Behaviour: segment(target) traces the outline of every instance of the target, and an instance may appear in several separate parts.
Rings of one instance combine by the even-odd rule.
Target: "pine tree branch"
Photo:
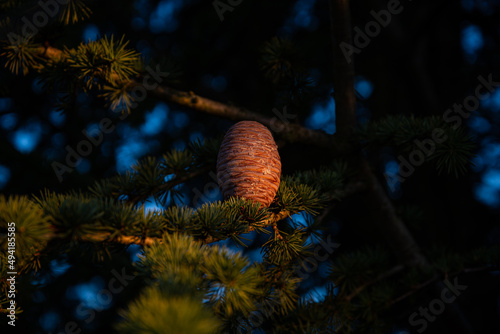
[[[157,194],[161,192],[169,189],[175,186],[186,182],[198,176],[208,172],[211,170],[211,166],[206,166],[180,176],[177,176],[173,179],[165,183],[158,186],[151,190],[146,194],[136,196],[126,201],[127,203],[136,204],[139,202],[144,201],[151,196]]]
[[[355,116],[354,74],[352,57],[348,60],[342,51],[341,45],[345,43],[352,45],[349,3],[349,0],[329,0],[332,32],[334,77],[333,81],[336,106],[337,133],[339,142],[349,142],[353,127],[356,123]],[[434,271],[430,263],[422,253],[418,245],[408,229],[396,213],[393,203],[388,197],[383,187],[371,169],[367,160],[359,154],[352,158],[361,169],[361,177],[365,178],[369,185],[367,196],[373,208],[378,208],[376,215],[381,226],[381,232],[397,257],[401,259],[408,266],[416,266],[425,271]],[[456,304],[452,304],[446,311],[452,318],[454,323],[460,324],[459,329],[465,333],[473,333],[470,325]],[[432,287],[436,291],[442,290],[442,281]]]
[[[45,58],[53,60],[60,60],[65,58],[65,55],[63,51],[56,48],[52,47],[47,43],[46,42],[45,46],[39,48],[38,53],[39,51],[39,55]]]
[[[440,276],[436,275],[432,277],[432,278],[425,281],[412,287],[409,291],[398,297],[388,302],[387,306],[389,307],[390,306],[412,295],[421,289],[435,282],[439,277]]]
[[[330,0],[331,29],[333,46],[333,67],[334,71],[333,76],[335,106],[336,131],[340,138],[348,140],[356,124],[355,109],[354,72],[352,57],[348,58],[342,50],[342,45],[352,45],[349,0]]]
[[[239,107],[226,104],[208,99],[195,94],[192,92],[186,92],[180,91],[164,86],[160,86],[152,92],[156,97],[168,101],[216,116],[222,117],[237,121],[244,120],[250,120],[259,122],[271,129],[275,129],[279,136],[292,143],[297,142],[311,144],[336,150],[340,150],[333,138],[333,137],[321,131],[308,129],[300,125],[281,121],[275,117],[273,118]]]
[[[290,216],[290,212],[287,210],[283,210],[276,214],[272,213],[270,218],[267,219],[260,222],[255,223],[246,230],[243,234],[249,233],[257,230],[257,228],[264,228],[275,225],[277,222]],[[219,241],[221,240],[216,238],[210,237],[207,238],[202,240],[203,245],[204,244],[208,244]]]
[[[330,0],[330,9],[332,29],[334,76],[333,82],[334,86],[336,107],[336,120],[338,139],[342,142],[347,142],[356,123],[355,113],[354,71],[352,57],[349,61],[342,51],[341,43],[352,45],[349,4],[349,0]],[[430,268],[427,260],[422,254],[416,242],[402,221],[397,215],[393,205],[379,181],[373,173],[366,159],[358,155],[354,159],[357,165],[361,167],[361,177],[367,181],[368,187],[368,197],[374,208],[379,208],[377,213],[383,229],[382,233],[397,255],[409,266],[418,266],[424,268]]]
[[[119,236],[111,238],[112,233],[107,232],[103,233],[96,233],[84,236],[81,240],[89,242],[113,242],[126,245],[136,244],[141,245],[151,245],[156,242],[162,242],[162,238],[154,237],[128,236]],[[257,228],[276,227],[276,223],[290,216],[292,213],[287,210],[283,210],[276,214],[272,212],[270,218],[252,224],[243,234],[252,232],[257,230]],[[333,198],[345,198],[365,190],[366,188],[366,184],[358,180],[346,184],[343,189],[335,192]],[[174,179],[156,188],[155,193],[157,193],[163,190],[185,182],[190,179],[196,176],[204,173],[210,169],[210,167],[206,166],[186,175]],[[220,239],[209,236],[201,241],[204,244],[208,244],[219,241],[222,239]],[[150,194],[146,195],[140,195],[126,202],[136,203],[147,198]],[[278,238],[283,238],[276,229]]]
[[[410,267],[416,266],[424,270],[430,270],[431,266],[428,260],[426,259],[417,243],[404,223],[399,217],[392,202],[388,197],[381,183],[373,173],[368,163],[365,159],[359,159],[362,166],[363,173],[366,178],[369,185],[366,195],[367,201],[370,203],[379,224],[381,233],[386,240],[387,244],[392,248],[394,254],[407,265]]]
[[[349,295],[345,298],[348,302],[351,300],[366,288],[376,283],[393,275],[402,271],[405,267],[402,265],[398,265],[379,275],[375,278],[359,286]]]
[[[192,92],[181,91],[165,86],[158,86],[150,91],[152,96],[164,101],[170,102],[212,115],[221,117],[236,121],[245,120],[251,120],[259,122],[271,129],[288,142],[293,143],[297,142],[316,145],[322,147],[328,148],[338,153],[342,150],[333,137],[322,131],[309,129],[298,124],[283,121],[275,117],[270,117],[239,107],[219,102],[197,95]],[[64,52],[48,45],[39,48],[39,55],[46,58],[57,60],[65,57]],[[120,84],[133,86],[141,84],[136,81],[132,82],[123,82]]]
[[[392,300],[388,303],[388,307],[410,296],[429,285],[437,280],[442,276],[436,275],[432,277],[432,278],[414,286],[407,292],[400,296]],[[477,267],[469,268],[465,268],[461,270],[454,272],[455,273],[445,275],[445,279],[448,280],[452,278],[456,277],[461,274],[474,273],[488,271],[494,271],[499,266],[489,265]],[[440,294],[443,289],[447,288],[442,282],[439,282],[442,288],[439,292]]]
[[[339,190],[333,192],[332,197],[344,200],[345,199],[358,193],[365,191],[367,188],[367,184],[360,180],[355,180],[346,184],[343,189]],[[340,202],[332,201],[326,207],[320,215],[316,219],[317,224],[321,224],[337,205]]]
[[[94,233],[86,235],[81,238],[83,241],[96,243],[107,242],[112,242],[125,245],[131,245],[133,244],[149,246],[157,242],[162,243],[162,238],[156,237],[127,236],[111,237],[113,233],[106,232],[104,233]],[[276,214],[272,213],[270,218],[253,224],[243,234],[252,232],[259,228],[263,228],[275,225],[279,221],[289,216],[291,214],[286,209]],[[209,244],[222,240],[209,236],[207,238],[199,240],[204,244]],[[57,235],[53,236],[57,238]]]
[[[131,245],[133,244],[150,246],[156,242],[162,243],[162,239],[160,238],[151,237],[129,236],[121,236],[110,238],[112,234],[110,233],[92,233],[94,234],[89,234],[82,237],[82,241],[95,243],[110,242],[126,245]]]

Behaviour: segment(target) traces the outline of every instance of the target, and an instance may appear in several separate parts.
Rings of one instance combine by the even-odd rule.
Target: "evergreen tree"
[[[429,204],[418,200],[395,201],[389,196],[398,189],[418,185],[407,185],[423,171],[436,181],[436,173],[447,182],[458,184],[468,172],[475,148],[469,133],[436,113],[426,116],[404,113],[377,117],[365,123],[358,122],[360,100],[356,95],[353,57],[345,55],[354,46],[348,1],[334,0],[329,1],[333,55],[331,62],[336,133],[332,135],[302,125],[315,96],[325,94],[325,89],[313,86],[308,67],[293,41],[276,37],[269,40],[260,50],[260,69],[277,104],[287,107],[274,109],[272,115],[209,99],[182,87],[176,65],[166,59],[147,59],[120,33],[77,44],[72,37],[81,22],[100,14],[98,5],[80,0],[38,2],[33,1],[2,1],[1,59],[9,73],[2,74],[19,81],[36,79],[54,106],[77,120],[84,97],[88,108],[110,109],[99,114],[98,131],[89,132],[69,149],[63,159],[44,162],[58,182],[74,175],[80,159],[99,147],[105,135],[116,130],[118,122],[136,122],[148,101],[159,100],[210,116],[236,121],[251,120],[264,124],[273,132],[283,158],[283,173],[275,199],[268,209],[242,197],[216,200],[210,193],[215,187],[214,173],[223,131],[209,139],[190,142],[188,147],[145,157],[127,171],[94,181],[86,188],[84,177],[70,190],[50,186],[35,193],[0,195],[1,271],[1,327],[7,331],[41,332],[38,319],[45,311],[43,293],[71,299],[71,284],[83,283],[79,276],[100,275],[103,288],[97,292],[97,307],[60,301],[69,308],[56,332],[77,333],[112,329],[119,333],[388,333],[399,328],[473,333],[484,332],[481,324],[470,322],[462,304],[474,297],[459,297],[474,281],[476,285],[498,268],[500,247],[455,246],[467,239],[448,240],[441,230],[433,233],[441,218]],[[313,146],[315,168],[296,168],[287,156],[293,149],[303,150]],[[392,175],[381,170],[378,155],[387,150],[406,158]],[[222,19],[237,9],[236,5],[215,0],[214,9]],[[320,299],[305,292],[314,286],[326,286],[326,294]],[[66,262],[73,268],[59,277],[56,264]],[[141,247],[139,259],[133,262],[126,250]],[[155,202],[159,209],[149,211],[144,204]],[[433,193],[433,187],[423,183],[424,193]],[[337,220],[348,226],[339,234]],[[263,254],[260,262],[250,253]],[[430,309],[431,314],[423,315],[421,308]],[[325,52],[323,44],[315,52]],[[3,96],[11,94],[5,86]]]

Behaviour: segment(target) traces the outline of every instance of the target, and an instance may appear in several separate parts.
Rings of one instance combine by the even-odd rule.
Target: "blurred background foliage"
[[[272,116],[286,107],[293,120],[331,134],[335,132],[335,103],[332,97],[332,54],[327,0],[263,1],[243,1],[231,11],[226,11],[222,23],[211,1],[181,0],[109,0],[105,1],[84,1],[93,14],[74,20],[67,12],[61,20],[73,23],[64,27],[60,21],[54,21],[39,31],[35,39],[61,49],[77,47],[79,43],[112,35],[129,41],[128,47],[137,50],[148,64],[160,64],[172,74],[165,83],[175,88]],[[100,98],[80,92],[60,111],[60,97],[45,89],[35,72],[19,77],[2,68],[0,75],[0,189],[3,194],[37,194],[44,188],[58,192],[87,187],[97,180],[130,170],[137,160],[148,155],[160,156],[172,148],[185,149],[192,141],[221,136],[233,122],[151,98],[141,102],[124,121],[117,121],[115,131],[104,136],[104,141],[59,182],[51,166],[52,161],[65,161],[67,145],[74,147],[84,138],[82,132],[96,129],[101,119],[113,114]],[[446,110],[473,93],[480,75],[500,80],[500,1],[491,0],[427,1],[400,1],[404,9],[354,58],[358,99],[357,116],[361,124],[390,115],[441,116]],[[500,89],[496,89],[463,124],[463,129],[472,136],[476,145],[475,156],[467,174],[458,178],[439,174],[424,164],[403,183],[388,191],[422,247],[426,249],[438,240],[457,250],[500,244]],[[50,264],[52,270],[40,279],[51,283],[33,291],[33,315],[40,315],[38,324],[42,332],[51,332],[75,316],[71,310],[81,303],[99,311],[96,320],[84,327],[89,331],[106,328],[106,317],[125,300],[132,298],[128,289],[104,309],[93,298],[109,279],[110,268],[129,265],[129,257],[135,258],[139,247],[132,246],[98,269],[87,258],[77,265],[61,260]],[[348,249],[371,240],[374,227],[355,222],[366,219],[358,209],[363,203],[359,201],[341,205],[330,229]],[[319,148],[295,143],[280,148],[284,174],[316,168],[332,159]],[[497,297],[481,307],[483,314],[468,308],[479,322],[498,315],[499,287],[492,288],[496,276],[474,279],[469,286],[478,291],[468,304],[478,306],[482,297],[489,294]],[[352,1],[351,5],[352,25],[362,28],[372,18],[369,11],[387,8],[383,0]],[[177,197],[168,200],[193,206],[194,188],[207,193],[211,200],[222,199],[217,189],[205,189],[208,177],[179,187]],[[369,158],[380,174],[398,171],[397,153],[391,147],[384,147]],[[321,299],[325,291],[324,282],[319,276],[312,286],[301,286],[300,292],[312,299]],[[291,67],[273,67],[269,59],[288,59]],[[262,256],[250,246],[245,252],[255,260]],[[69,288],[59,282],[80,282]],[[147,208],[157,208],[155,203],[146,203]],[[345,226],[346,217],[354,223]],[[2,11],[1,20],[8,19]],[[9,9],[6,1],[2,10]]]

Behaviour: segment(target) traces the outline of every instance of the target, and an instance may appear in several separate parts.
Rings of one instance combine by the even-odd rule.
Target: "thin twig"
[[[419,290],[429,285],[435,281],[439,278],[439,275],[435,275],[435,276],[428,280],[412,287],[412,289],[407,292],[399,297],[392,300],[388,302],[387,306],[389,307],[390,306],[410,296]]]
[[[138,195],[126,201],[128,203],[136,204],[141,201],[145,200],[151,196],[167,190],[175,186],[186,182],[200,175],[209,172],[212,166],[205,166],[181,176],[177,176],[173,179],[167,182],[156,187],[150,191],[146,194]]]
[[[376,283],[393,275],[402,271],[405,267],[402,265],[398,265],[383,273],[379,275],[375,278],[359,286],[349,295],[345,298],[348,302],[356,296],[366,288]]]
[[[333,46],[333,62],[334,74],[333,79],[336,108],[336,123],[339,143],[349,143],[351,138],[352,130],[356,123],[355,114],[354,70],[352,57],[348,59],[342,50],[342,45],[352,45],[349,0],[329,0],[330,10]],[[374,212],[380,223],[381,231],[395,254],[400,259],[408,266],[416,266],[425,271],[432,270],[430,263],[423,254],[417,243],[401,219],[397,216],[393,203],[388,197],[383,186],[373,172],[367,160],[359,154],[354,154],[353,159],[360,168],[360,176],[366,179],[369,185],[367,197],[372,206],[378,209]],[[457,305],[453,304],[451,308],[446,308],[446,312],[450,315],[463,333],[473,333],[471,326],[462,314]],[[440,288],[439,284],[434,286],[436,290]]]
[[[354,67],[352,59],[347,57],[342,50],[342,46],[346,44],[352,45],[350,13],[349,4],[349,0],[329,0],[331,20],[331,32],[333,51],[333,79],[334,91],[333,93],[336,105],[335,110],[337,111],[335,115],[336,129],[338,136],[345,141],[349,140],[352,130],[356,124],[355,105],[356,100],[354,86]]]
[[[283,239],[282,235],[281,235],[276,223],[273,224],[273,229],[275,234],[275,238],[282,240],[283,240]]]
[[[111,237],[112,233],[105,232],[107,233],[95,233],[87,235],[82,238],[83,241],[96,243],[105,242],[112,242],[127,245],[133,244],[150,246],[155,243],[162,243],[162,238],[158,237],[127,236],[123,236]],[[269,218],[253,224],[244,232],[242,234],[248,233],[256,230],[256,228],[263,228],[275,225],[279,221],[289,216],[290,213],[286,210],[284,210],[277,214],[272,213]],[[206,237],[208,238],[198,240],[204,244],[209,244],[222,240],[211,236]],[[57,238],[57,234],[53,236]]]
[[[404,294],[397,298],[392,300],[388,304],[388,306],[392,305],[410,296],[419,290],[427,286],[437,280],[441,275],[435,275],[434,277],[426,281],[415,286],[410,290]],[[472,268],[465,268],[461,270],[449,274],[445,274],[447,280],[448,279],[453,278],[461,274],[475,273],[479,272],[496,270],[494,269],[499,266],[491,265],[484,266]]]
[[[333,63],[334,71],[333,82],[336,107],[335,112],[338,141],[342,143],[350,141],[352,130],[356,124],[355,113],[354,68],[353,59],[346,56],[342,50],[341,44],[352,44],[350,17],[349,0],[329,0],[330,10],[333,47]],[[422,253],[416,242],[405,225],[397,215],[393,204],[387,195],[383,187],[371,169],[366,159],[359,154],[354,154],[352,158],[355,165],[360,166],[360,177],[366,181],[368,186],[367,198],[374,208],[378,208],[375,214],[380,220],[382,233],[393,249],[395,254],[408,266],[417,266],[423,268],[429,268],[429,263]]]
[[[158,86],[150,91],[152,96],[165,101],[172,102],[199,111],[216,116],[222,117],[237,121],[244,120],[251,120],[259,122],[271,129],[281,138],[291,143],[298,142],[316,145],[327,148],[339,154],[342,148],[337,145],[334,137],[320,130],[315,130],[309,129],[298,124],[282,121],[276,117],[269,117],[250,110],[232,105],[219,102],[194,94],[196,93],[182,91],[166,86]],[[56,48],[47,45],[39,48],[39,56],[55,60],[65,59],[64,52]],[[131,80],[130,82],[122,82],[122,85],[141,85],[138,81]]]

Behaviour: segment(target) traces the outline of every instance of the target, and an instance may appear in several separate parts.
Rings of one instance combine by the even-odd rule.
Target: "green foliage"
[[[223,137],[221,135],[220,137],[205,141],[196,140],[196,141],[190,143],[189,150],[192,151],[197,165],[199,166],[209,164],[207,165],[215,166],[216,164],[218,154],[220,146],[222,142]]]
[[[196,333],[209,334],[216,333],[219,323],[213,314],[204,306],[198,301],[187,295],[180,297],[170,297],[162,295],[158,290],[152,287],[148,287],[142,295],[130,305],[128,312],[122,312],[121,315],[125,318],[124,322],[119,323],[116,327],[120,333],[180,333]]]
[[[167,173],[180,173],[192,166],[195,158],[191,152],[187,150],[181,150],[173,149],[173,150],[163,155],[164,161],[163,167]]]
[[[168,230],[173,233],[176,232],[180,233],[188,231],[193,229],[191,218],[193,214],[193,208],[175,206],[171,206],[162,212],[162,219],[166,222]]]
[[[319,213],[334,202],[343,200],[346,180],[356,177],[355,169],[343,162],[282,176],[277,195],[269,208],[241,198],[231,198],[194,207],[177,205],[176,199],[195,178],[214,170],[221,141],[217,139],[192,142],[186,150],[172,150],[159,157],[145,157],[126,173],[94,183],[87,192],[57,194],[47,191],[31,200],[26,197],[0,197],[0,247],[7,249],[7,222],[16,222],[16,260],[19,273],[36,278],[51,260],[62,254],[79,260],[86,257],[89,248],[99,266],[115,250],[125,251],[126,245],[140,244],[144,251],[135,267],[146,285],[137,298],[131,300],[115,328],[121,333],[190,333],[251,332],[262,328],[277,333],[380,333],[389,331],[388,319],[399,311],[393,306],[437,275],[412,268],[392,267],[394,260],[384,246],[371,246],[328,255],[324,261],[331,267],[327,277],[313,277],[331,282],[324,302],[299,297],[299,292],[308,287],[300,273],[317,254],[314,250],[324,231],[331,231]],[[50,48],[36,37],[2,41],[0,55],[10,73],[27,75],[31,71],[37,71],[44,88],[59,95],[58,105],[64,110],[75,107],[78,90],[104,98],[112,110],[130,112],[136,101],[131,93],[143,77],[145,67],[139,53],[130,47],[126,38],[106,37],[60,50]],[[473,152],[471,140],[462,129],[454,129],[437,117],[391,116],[367,124],[356,131],[357,139],[370,149],[388,146],[405,155],[420,148],[415,142],[431,138],[435,129],[442,129],[446,140],[438,145],[426,160],[439,171],[457,175],[465,173]],[[274,38],[262,48],[261,71],[278,90],[277,99],[284,96],[286,106],[298,111],[313,83],[304,66],[300,50],[291,41]],[[500,246],[474,250],[461,255],[446,246],[432,248],[427,254],[438,274],[447,277],[470,271],[497,268],[500,261]],[[263,263],[252,263],[244,256],[214,242],[228,240],[245,248],[249,240],[245,238],[251,231],[261,234],[255,241],[263,254]],[[63,26],[80,22],[91,15],[91,10],[83,0],[69,0],[60,13],[59,19]],[[407,206],[397,213],[415,227],[423,220],[423,209]],[[0,3],[0,9],[9,11],[30,5],[31,1],[10,0]],[[0,256],[1,277],[6,276],[8,259],[5,251]],[[143,204],[151,199],[162,206],[160,210],[146,211]],[[16,24],[8,17],[1,17],[0,26],[4,28]],[[303,213],[306,224],[295,222],[291,217]],[[176,71],[171,64],[165,64],[169,69],[169,84]],[[7,292],[7,284],[2,280],[2,291]],[[4,306],[8,300],[0,297],[0,305]]]
[[[446,132],[448,139],[442,144],[437,146],[436,150],[431,157],[430,161],[434,163],[439,173],[444,172],[455,175],[455,177],[466,174],[469,165],[474,155],[475,146],[471,137],[467,135],[462,128],[455,130],[448,128]]]
[[[285,177],[273,208],[263,208],[260,204],[240,198],[230,198],[223,202],[206,203],[195,209],[173,205],[164,210],[148,212],[128,200],[135,189],[142,189],[144,196],[150,196],[163,181],[171,182],[191,169],[203,167],[201,160],[188,151],[171,151],[161,159],[147,158],[124,175],[97,183],[86,193],[57,194],[46,191],[32,201],[24,198],[23,206],[33,215],[33,224],[43,224],[51,233],[46,235],[38,229],[32,229],[43,242],[39,247],[37,256],[47,256],[46,242],[52,240],[51,245],[70,254],[81,254],[85,244],[100,240],[91,250],[98,261],[104,261],[103,251],[110,256],[107,246],[123,237],[132,237],[139,243],[147,238],[162,238],[162,242],[145,248],[145,252],[137,268],[142,276],[149,277],[151,285],[130,306],[128,311],[123,313],[125,320],[116,327],[126,332],[147,326],[152,331],[167,327],[163,321],[148,320],[146,325],[141,322],[138,312],[142,311],[147,297],[155,307],[150,311],[162,319],[173,303],[185,303],[194,313],[188,317],[180,307],[175,319],[168,322],[172,328],[182,329],[184,325],[184,319],[193,325],[198,321],[204,325],[206,321],[219,328],[243,328],[263,325],[252,323],[250,317],[262,307],[267,308],[266,319],[286,314],[294,309],[298,297],[296,291],[301,280],[293,271],[293,266],[311,254],[304,242],[310,232],[293,226],[293,222],[281,224],[280,238],[272,237],[265,246],[264,264],[258,266],[252,265],[239,254],[217,246],[202,246],[200,241],[232,239],[237,244],[245,246],[243,234],[252,231],[267,233],[271,223],[302,211],[312,213],[321,208],[326,198],[322,198],[312,186],[298,183],[299,177]],[[218,152],[213,149],[206,149],[198,144],[195,152]],[[22,222],[21,215],[10,215],[18,222]],[[165,181],[166,175],[174,175],[169,181]],[[4,205],[14,208],[10,203]],[[198,308],[191,307],[194,302]]]
[[[85,88],[90,90],[96,83],[100,89],[104,86],[100,80],[104,79],[106,83],[114,84],[128,79],[133,76],[138,74],[137,67],[139,60],[139,54],[134,50],[125,48],[129,42],[124,40],[124,35],[119,41],[115,41],[113,35],[109,40],[106,36],[96,41],[91,41],[87,43],[82,43],[75,49],[66,49],[65,54],[69,67],[75,69],[78,74],[77,78],[83,82]]]
[[[330,334],[336,333],[336,329],[340,327],[337,323],[335,327],[332,318],[333,313],[330,307],[323,303],[318,303],[311,301],[300,300],[294,312],[288,315],[283,319],[279,323],[273,333],[287,332],[298,333],[306,333],[317,334],[321,333]],[[328,295],[333,294],[333,292],[328,292]]]
[[[494,245],[490,247],[485,247],[474,250],[469,253],[465,255],[464,265],[477,265],[478,263],[487,266],[498,267],[500,262],[500,245]]]
[[[68,2],[62,9],[59,19],[63,24],[68,25],[71,23],[73,24],[86,19],[90,17],[92,13],[91,9],[87,6],[85,2],[81,0],[69,0]]]
[[[442,245],[435,245],[427,252],[429,257],[432,261],[433,266],[440,272],[446,275],[459,272],[465,268],[471,266],[489,268],[498,268],[500,261],[500,246],[496,245],[475,249],[466,254],[460,254]]]
[[[389,268],[385,265],[389,262],[389,256],[388,251],[380,247],[375,248],[368,248],[354,252],[339,256],[333,261],[330,274],[333,281],[339,288],[339,293],[342,294],[352,291],[361,284],[373,278],[375,274]]]
[[[47,243],[52,237],[52,232],[50,228],[51,221],[49,216],[45,215],[40,208],[26,197],[15,197],[6,198],[0,194],[0,233],[4,235],[8,235],[8,223],[15,222],[15,230],[14,235],[15,239],[16,261],[15,266],[20,272],[24,266],[31,265],[35,271],[39,266],[37,259],[38,255],[45,247]],[[0,249],[7,250],[8,238],[0,238]],[[8,270],[6,265],[0,268],[3,277]],[[0,257],[7,257],[7,252],[3,251]]]
[[[296,114],[308,104],[313,96],[312,91],[314,83],[304,66],[306,57],[303,54],[302,50],[293,44],[290,40],[274,37],[264,45],[261,50],[261,57],[260,68],[266,79],[272,83],[278,90],[277,94],[277,105],[281,105],[288,109],[288,112],[292,112]]]
[[[307,251],[310,245],[304,245],[304,229],[296,229],[288,233],[280,230],[280,236],[270,240],[265,244],[262,250],[265,256],[265,260],[274,265],[285,265],[296,259],[303,259],[311,254]]]
[[[86,43],[81,43],[74,49],[66,49],[50,58],[42,59],[39,54],[45,52],[43,47],[36,43],[32,39],[21,36],[14,43],[4,42],[0,56],[5,60],[5,67],[15,74],[21,73],[27,75],[30,69],[36,69],[40,74],[40,79],[44,88],[63,92],[63,96],[59,98],[62,109],[67,109],[69,100],[78,87],[82,87],[87,93],[95,89],[100,96],[107,100],[112,110],[123,110],[129,113],[135,101],[131,93],[132,89],[138,84],[134,80],[143,70],[143,65],[139,53],[132,49],[126,48],[129,42],[123,37],[117,41],[112,35],[110,39],[106,36],[96,41],[90,41]],[[66,15],[79,6],[84,4],[80,1],[73,1],[66,8]]]
[[[7,11],[12,9],[18,6],[23,1],[19,0],[5,0],[0,3],[0,9],[3,11]]]
[[[110,40],[106,36],[99,40],[86,43],[82,43],[75,49],[65,49],[65,55],[69,68],[75,72],[78,79],[86,90],[90,90],[95,86],[102,91],[101,96],[105,98],[110,104],[111,110],[124,110],[129,113],[135,100],[131,93],[132,88],[136,85],[132,80],[142,69],[142,63],[139,54],[134,50],[125,48],[129,42],[124,40],[124,35],[119,41],[115,41],[112,35]]]
[[[216,246],[210,248],[210,253],[205,253],[203,261],[203,269],[205,269],[205,277],[209,282],[208,289],[209,299],[208,303],[212,305],[217,313],[229,317],[236,313],[246,316],[256,309],[255,298],[262,293],[260,287],[263,281],[261,274],[257,267],[253,266],[249,266],[248,260],[242,258],[237,254],[233,254],[227,249]]]
[[[450,125],[443,122],[441,118],[435,116],[423,118],[418,118],[414,116],[394,115],[396,116],[388,116],[382,119],[368,123],[356,131],[357,135],[368,147],[385,146],[394,147],[399,153],[408,155],[414,150],[420,151],[423,149],[416,143],[425,140],[432,141],[435,148],[429,156],[426,156],[426,160],[434,166],[440,173],[444,172],[457,176],[465,174],[470,161],[473,156],[474,146],[470,137],[466,134],[462,128],[455,129]],[[433,140],[433,135],[434,131],[442,131],[438,138],[445,140],[441,143],[438,143]]]
[[[38,51],[41,46],[38,44],[33,42],[31,38],[22,36],[16,40],[13,44],[2,43],[3,45],[1,49],[0,57],[3,57],[5,62],[5,67],[10,71],[16,75],[22,73],[23,75],[27,75],[30,69],[36,68],[42,60],[38,55]]]
[[[266,43],[262,50],[262,56],[261,69],[267,78],[275,83],[288,80],[293,76],[294,68],[299,65],[300,61],[299,53],[290,40],[275,37]]]
[[[93,195],[106,197],[111,196],[115,198],[127,198],[129,202],[133,202],[143,201],[151,196],[160,203],[165,205],[169,194],[175,196],[177,192],[176,186],[191,179],[211,165],[211,161],[201,160],[209,156],[209,152],[216,157],[218,150],[214,152],[214,146],[220,143],[216,140],[209,140],[203,143],[192,143],[193,151],[187,150],[182,151],[174,149],[164,154],[161,158],[151,157],[147,157],[134,165],[131,171],[128,171],[124,174],[98,182],[91,187],[90,191]]]
[[[281,180],[280,186],[278,190],[277,197],[275,200],[275,205],[282,210],[286,210],[293,214],[301,211],[305,211],[312,214],[317,214],[317,210],[323,207],[324,203],[327,198],[319,193],[316,189],[304,184],[298,184],[292,181],[294,179],[284,176]]]
[[[145,249],[144,255],[138,264],[139,274],[149,276],[155,283],[158,294],[162,294],[164,298],[177,300],[191,298],[197,299],[199,306],[202,300],[206,301],[205,305],[211,308],[214,314],[223,319],[227,319],[236,314],[247,316],[256,309],[257,298],[262,293],[259,287],[263,282],[263,277],[258,267],[249,265],[249,261],[238,253],[234,253],[222,247],[203,245],[192,238],[176,234],[164,235],[162,244],[157,243]],[[134,318],[134,312],[142,312],[131,307],[129,317]],[[178,322],[182,323],[182,319],[172,319],[172,325]],[[193,312],[202,312],[198,309],[194,309]]]
[[[330,167],[325,166],[321,167],[317,170],[300,171],[294,175],[294,181],[297,182],[306,184],[316,189],[321,193],[328,193],[331,197],[334,192],[340,191],[347,178],[353,176],[353,172],[349,172],[347,164],[342,161],[337,161]]]
[[[97,199],[87,198],[83,196],[71,195],[65,197],[53,194],[46,193],[36,200],[43,209],[46,215],[50,216],[53,223],[53,228],[56,229],[62,238],[68,238],[73,242],[81,241],[85,236],[108,230],[101,222],[101,218],[104,212],[100,210]]]
[[[26,24],[25,22],[16,18],[23,16],[21,13],[32,10],[37,7],[34,1],[26,1],[12,0],[10,1],[2,1],[0,5],[3,14],[0,20],[0,28],[7,32],[5,37],[2,34],[0,44],[1,48],[0,57],[4,58],[5,66],[13,73],[27,75],[32,68],[38,71],[45,70],[46,63],[39,55],[43,49],[42,46],[34,41],[35,36],[30,36],[22,32],[21,26]],[[59,21],[65,25],[79,22],[89,17],[93,13],[83,0],[68,0],[66,4],[57,4],[61,9],[58,14]]]
[[[92,13],[92,11],[87,5],[85,0],[65,0],[57,3],[57,8],[61,8],[57,13],[58,21],[65,25],[75,24],[84,20],[90,17]],[[3,0],[0,4],[0,9],[2,13],[15,19],[20,13],[25,13],[34,9],[38,3],[38,1],[28,0]]]
[[[193,276],[197,277],[196,284],[190,287],[194,287],[203,281],[201,279],[202,274],[199,270],[199,266],[203,259],[203,246],[192,238],[176,234],[167,234],[163,236],[162,243],[156,243],[151,246],[146,248],[138,266],[141,273],[149,275],[155,280],[159,280],[163,277],[167,277],[179,275],[183,277]],[[174,289],[171,293],[175,293]],[[184,282],[182,279],[180,283]]]
[[[126,173],[94,184],[87,193],[73,192],[66,194],[57,194],[46,191],[32,200],[22,197],[0,198],[0,218],[2,222],[15,221],[18,228],[18,246],[23,255],[18,259],[22,272],[32,272],[43,266],[53,249],[66,252],[71,256],[91,254],[100,263],[111,256],[112,245],[126,240],[140,244],[151,239],[157,242],[147,245],[136,268],[147,285],[139,296],[121,314],[124,319],[115,326],[121,332],[191,331],[195,329],[209,333],[232,331],[248,332],[266,325],[276,332],[328,333],[334,330],[339,333],[364,332],[384,332],[388,326],[382,314],[389,311],[397,298],[432,278],[428,272],[390,268],[392,261],[386,248],[377,246],[332,256],[329,278],[335,285],[336,292],[330,291],[325,301],[317,303],[299,298],[297,291],[304,278],[300,273],[314,256],[315,245],[306,241],[311,235],[313,242],[321,238],[324,227],[320,219],[314,217],[327,203],[343,200],[343,185],[356,175],[342,162],[289,176],[283,176],[277,195],[270,208],[241,198],[229,198],[222,202],[204,203],[196,209],[162,201],[180,186],[214,167],[220,141],[195,142],[186,150],[173,150],[158,158],[148,156]],[[492,267],[500,258],[498,248],[482,249],[463,255],[438,247],[428,253],[433,265],[444,276],[455,275],[470,266]],[[246,247],[245,235],[252,231],[270,235],[262,247],[263,263],[253,265],[244,257],[212,243],[219,240],[231,239],[235,244]],[[147,212],[139,204],[152,197],[163,203],[165,209]],[[400,216],[421,220],[421,209],[409,206],[399,211]],[[298,213],[304,214],[305,226],[289,218]],[[7,258],[1,255],[0,262],[5,263]],[[257,314],[262,320],[254,321]]]

